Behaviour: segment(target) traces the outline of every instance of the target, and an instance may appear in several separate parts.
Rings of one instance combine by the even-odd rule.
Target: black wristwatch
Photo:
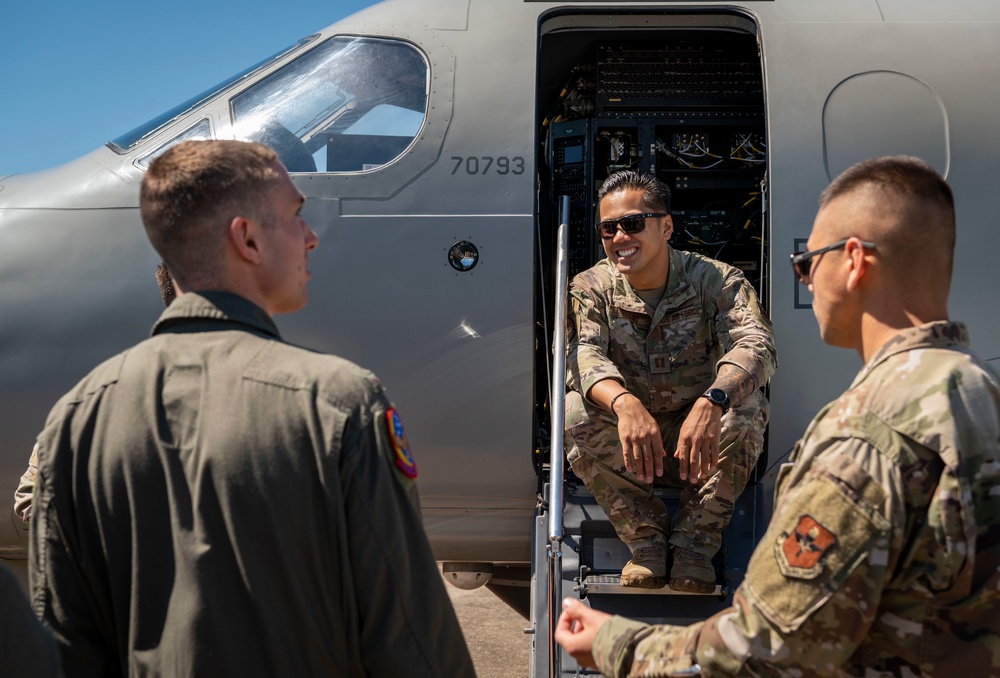
[[[730,399],[727,393],[721,389],[715,388],[711,388],[701,396],[709,400],[712,404],[722,406],[723,415],[727,413],[730,407]]]

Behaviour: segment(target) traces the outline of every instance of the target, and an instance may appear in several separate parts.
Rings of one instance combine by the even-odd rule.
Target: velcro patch
[[[409,478],[414,480],[417,476],[417,470],[414,459],[407,440],[400,417],[394,408],[389,408],[385,414],[391,442],[395,455],[395,466]]]
[[[747,598],[767,619],[784,633],[792,633],[836,594],[842,594],[845,600],[869,599],[874,595],[867,587],[867,573],[878,567],[869,557],[874,549],[886,550],[891,524],[878,510],[884,503],[885,491],[859,466],[854,473],[831,474],[831,464],[814,462],[808,472],[798,482],[786,479],[763,543],[771,547],[756,549],[750,560],[743,584]],[[860,568],[858,577],[845,592],[841,587],[843,582]],[[867,488],[876,488],[883,494],[869,496]],[[853,485],[844,478],[853,478]]]
[[[702,313],[702,309],[699,305],[691,308],[679,310],[665,316],[661,322],[664,324],[669,324],[692,318],[700,317]]]
[[[672,367],[673,359],[671,355],[664,353],[658,354],[649,354],[649,369],[651,374],[665,374],[670,372]]]
[[[781,532],[775,542],[775,555],[780,570],[785,576],[802,579],[812,579],[819,575],[823,568],[822,559],[825,553],[837,543],[836,535],[808,515],[801,515],[795,528],[791,533]]]

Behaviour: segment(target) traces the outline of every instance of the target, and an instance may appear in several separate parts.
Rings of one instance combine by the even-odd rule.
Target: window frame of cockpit
[[[163,153],[172,146],[183,141],[189,140],[187,135],[203,124],[208,126],[208,134],[207,139],[217,139],[216,126],[213,116],[205,115],[186,127],[178,133],[171,135],[168,140],[158,145],[152,150],[137,157],[132,163],[143,172],[148,171],[149,164],[157,157]]]
[[[306,48],[320,37],[320,33],[315,33],[299,40],[287,48],[276,53],[225,80],[211,89],[205,91],[106,143],[105,146],[117,154],[123,156],[132,153],[171,127],[189,113],[229,92],[257,74],[274,66],[281,61]],[[145,130],[125,147],[119,145],[116,141],[136,134],[138,130]]]
[[[298,172],[290,169],[292,173],[307,175],[363,175],[383,171],[410,154],[413,147],[426,129],[431,108],[433,69],[433,62],[428,54],[419,44],[401,37],[386,35],[365,35],[349,33],[337,33],[315,44],[311,48],[240,91],[232,93],[226,103],[235,138],[244,138],[236,133],[236,128],[242,123],[237,112],[238,100],[259,87],[263,86],[305,59],[325,48],[332,48],[332,43],[339,42],[362,44],[383,43],[394,47],[402,46],[411,50],[420,60],[424,67],[423,78],[423,107],[422,111],[400,107],[399,108],[422,114],[420,124],[411,135],[367,135],[372,136],[398,137],[411,136],[405,145],[393,156],[375,167],[353,170],[329,170],[328,165],[322,170],[307,170]],[[384,102],[380,102],[369,108],[355,121],[351,125],[357,124]],[[321,148],[311,151],[304,149],[314,159]],[[312,130],[320,129],[326,120]],[[341,132],[338,136],[350,136]],[[301,141],[297,134],[290,132]]]
[[[324,180],[310,182],[309,197],[341,200],[350,198],[387,199],[403,191],[427,172],[439,161],[454,114],[456,59],[451,47],[435,32],[426,28],[386,26],[382,32],[357,32],[350,27],[329,37],[348,37],[392,41],[406,44],[420,54],[427,68],[425,86],[427,98],[423,123],[408,146],[393,160],[374,169],[350,172],[296,174],[300,177]],[[210,117],[216,138],[234,139],[233,124],[228,100],[250,86],[247,76],[203,102],[198,110],[199,118]],[[134,163],[135,156],[146,153],[138,149],[148,145],[161,146],[165,141],[176,137],[176,130],[187,122],[182,118],[173,121],[145,139],[128,153],[127,163],[140,172],[144,171]],[[327,36],[316,34],[319,38],[300,51],[290,52],[276,63],[271,63],[264,71],[269,75],[327,40]],[[383,27],[370,27],[375,31]]]

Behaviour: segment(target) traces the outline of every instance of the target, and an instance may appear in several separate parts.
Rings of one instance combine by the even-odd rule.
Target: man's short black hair
[[[936,170],[922,159],[912,156],[897,155],[878,157],[860,162],[852,166],[839,175],[821,194],[819,200],[820,208],[838,197],[866,185],[870,185],[895,196],[923,200],[936,203],[939,208],[949,212],[954,212],[954,200],[951,188]]]
[[[671,193],[669,187],[653,175],[640,173],[632,170],[625,170],[611,174],[604,182],[598,192],[597,199],[599,205],[601,200],[608,194],[629,190],[637,190],[642,192],[645,205],[652,211],[670,214],[671,210]]]
[[[820,210],[835,200],[856,195],[870,195],[869,204],[874,219],[868,231],[857,233],[857,227],[847,224],[840,226],[844,230],[836,237],[862,236],[875,241],[881,255],[904,284],[917,288],[924,277],[944,282],[946,291],[951,278],[956,237],[954,198],[951,188],[940,174],[924,160],[911,156],[898,155],[877,157],[857,163],[836,177],[819,197]]]

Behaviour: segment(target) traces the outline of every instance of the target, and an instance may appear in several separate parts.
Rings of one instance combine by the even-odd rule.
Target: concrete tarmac
[[[479,678],[525,678],[529,675],[531,640],[532,636],[523,633],[530,623],[484,587],[469,591],[459,589],[446,581],[445,585],[454,606]]]

